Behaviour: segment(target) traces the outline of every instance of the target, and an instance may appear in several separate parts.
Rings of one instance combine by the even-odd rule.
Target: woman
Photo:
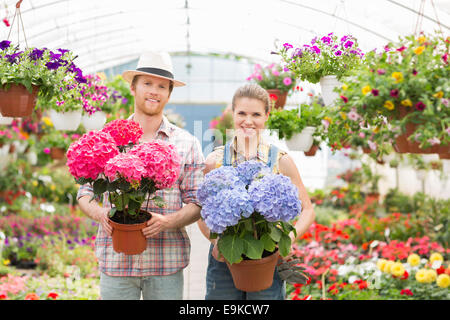
[[[241,87],[235,92],[232,102],[232,108],[234,127],[234,138],[224,146],[216,148],[206,159],[204,174],[223,165],[231,165],[236,166],[242,162],[250,160],[262,161],[268,165],[275,173],[279,173],[289,177],[299,190],[299,197],[302,202],[302,212],[296,224],[297,238],[304,234],[313,222],[315,217],[314,211],[309,197],[303,184],[296,166],[291,157],[285,152],[272,145],[266,143],[262,138],[262,133],[269,115],[270,102],[268,93],[257,84],[248,84]],[[217,239],[209,239],[209,230],[204,221],[199,220],[198,224],[202,232],[211,242],[206,280],[207,284],[206,300],[219,299],[230,299],[234,300],[257,299],[285,300],[285,283],[279,276],[275,269],[273,285],[269,288],[258,292],[245,292],[235,289],[231,274],[223,258],[219,256],[216,244]],[[291,238],[294,242],[294,237],[291,232]]]

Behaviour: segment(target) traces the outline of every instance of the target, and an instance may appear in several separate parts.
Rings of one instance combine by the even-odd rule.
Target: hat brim
[[[174,87],[179,87],[187,85],[184,82],[180,81],[170,78],[155,74],[141,71],[132,70],[128,70],[124,72],[123,71],[122,76],[130,85],[133,79],[136,75],[148,75],[163,79],[166,79],[171,81],[174,83]]]

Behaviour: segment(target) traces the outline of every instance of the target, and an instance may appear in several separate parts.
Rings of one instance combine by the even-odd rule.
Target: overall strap
[[[267,166],[270,167],[270,168],[272,171],[277,162],[278,150],[278,148],[274,145],[271,144],[270,147],[268,157],[268,161]]]
[[[225,166],[230,166],[232,165],[231,160],[232,154],[230,151],[231,141],[230,141],[226,143],[224,148],[223,159],[222,165]]]

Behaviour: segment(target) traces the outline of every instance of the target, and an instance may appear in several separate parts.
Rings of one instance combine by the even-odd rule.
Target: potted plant
[[[312,83],[316,83],[320,82],[322,89],[322,95],[325,105],[331,105],[338,96],[334,89],[338,87],[342,78],[349,75],[350,71],[358,67],[362,62],[363,53],[358,47],[357,39],[350,35],[346,35],[340,38],[332,33],[327,35],[322,37],[316,37],[308,44],[295,48],[290,43],[285,43],[278,53],[279,53],[286,64],[286,68],[293,72],[296,78]]]
[[[274,110],[271,112],[267,122],[267,128],[271,130],[277,131],[279,139],[286,138],[286,144],[290,150],[301,151],[309,151],[314,141],[313,135],[320,124],[324,114],[325,110],[320,104],[314,102],[309,105],[307,104],[302,104],[299,109],[281,110]]]
[[[102,128],[106,121],[107,111],[111,111],[112,107],[110,99],[108,87],[102,84],[100,76],[88,74],[86,75],[87,83],[82,85],[80,91],[81,95],[80,100],[83,107],[81,122],[87,131],[98,130]]]
[[[450,44],[449,38],[445,39],[441,34],[437,33],[433,35],[408,36],[395,43],[388,43],[382,53],[370,52],[366,55],[366,65],[360,67],[352,76],[352,80],[345,83],[341,95],[344,104],[356,109],[366,123],[379,127],[389,139],[385,139],[385,144],[393,140],[397,152],[406,153],[433,153],[446,154],[450,153],[450,138],[449,131],[450,111],[448,107],[450,91],[450,70],[448,66],[448,55]]]
[[[215,130],[214,135],[214,146],[220,146],[225,144],[224,141],[226,141],[230,138],[230,131],[227,136],[227,130],[233,130],[233,119],[231,109],[225,109],[220,116],[218,116],[212,119],[209,124],[209,128]]]
[[[49,133],[44,135],[39,142],[39,145],[43,148],[49,149],[50,157],[54,160],[59,160],[63,159],[68,148],[72,142],[72,139],[65,133],[61,133],[60,131],[54,130]]]
[[[30,115],[36,103],[37,96],[47,101],[52,97],[58,97],[59,100],[63,100],[69,92],[75,89],[79,82],[83,82],[82,71],[72,62],[75,58],[69,50],[62,49],[58,49],[54,52],[48,49],[30,48],[20,51],[19,47],[12,45],[10,41],[4,40],[0,42],[0,108],[1,114],[5,117],[22,117]]]
[[[143,133],[142,129],[139,124],[130,120],[118,119],[108,123],[101,131],[90,131],[71,144],[67,153],[67,165],[71,173],[79,184],[89,183],[93,186],[94,197],[98,197],[107,192],[112,208],[110,212],[110,222],[113,227],[113,246],[115,251],[131,255],[143,252],[148,245],[142,231],[150,217],[149,213],[142,209],[143,201],[154,201],[159,207],[164,205],[161,197],[156,196],[150,197],[158,190],[169,188],[178,178],[180,170],[179,165],[179,156],[174,146],[164,141],[156,140],[147,143],[137,144]]]
[[[224,257],[232,275],[236,288],[248,292],[264,290],[272,285],[273,276],[279,255],[284,256],[289,255],[291,244],[290,232],[296,233],[291,221],[301,213],[301,202],[298,197],[297,187],[293,185],[289,178],[280,174],[273,174],[265,164],[255,161],[247,161],[235,167],[229,166],[222,166],[206,174],[204,182],[200,186],[197,193],[199,201],[202,205],[201,216],[210,230],[212,239],[218,237],[217,244],[219,252]]]
[[[287,70],[285,70],[278,64],[273,63],[264,67],[257,63],[254,68],[254,73],[247,78],[248,81],[253,81],[257,83],[269,93],[271,100],[274,105],[275,109],[282,109],[285,105],[288,92],[295,86],[295,78],[292,73]]]

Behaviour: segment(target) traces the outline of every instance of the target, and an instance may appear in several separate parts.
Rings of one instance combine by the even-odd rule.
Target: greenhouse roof
[[[278,60],[271,52],[286,42],[299,45],[310,42],[312,38],[333,32],[338,35],[351,34],[358,39],[360,47],[365,51],[382,47],[390,41],[396,41],[399,37],[424,31],[429,33],[439,29],[447,36],[450,30],[450,1],[446,0],[250,0],[179,0],[163,1],[147,0],[143,1],[87,0],[24,0],[20,6],[27,46],[72,49],[78,56],[77,63],[84,71],[91,72],[123,64],[136,59],[141,52],[148,50],[163,50],[173,53],[228,54],[250,58],[256,61],[266,62]],[[25,44],[22,26],[16,19],[11,30],[5,21],[0,25],[1,38],[5,40],[10,32],[9,39]],[[0,3],[0,19],[6,18],[12,25],[17,1],[7,0]]]

